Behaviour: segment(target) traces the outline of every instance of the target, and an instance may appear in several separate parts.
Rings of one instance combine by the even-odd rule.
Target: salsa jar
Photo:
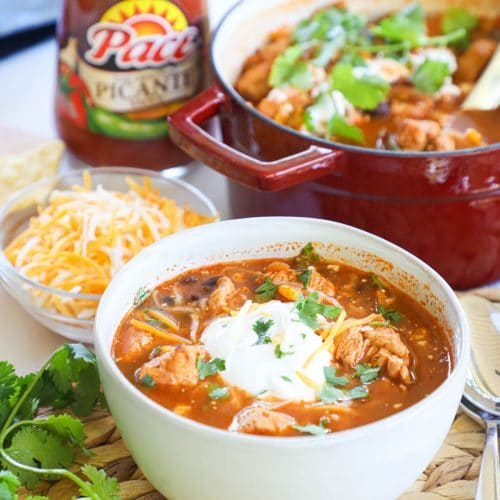
[[[206,0],[65,0],[58,28],[58,67],[55,108],[58,131],[72,153],[89,165],[115,165],[161,169],[189,162],[190,158],[169,140],[167,117],[203,88],[206,73],[203,55],[206,30]]]

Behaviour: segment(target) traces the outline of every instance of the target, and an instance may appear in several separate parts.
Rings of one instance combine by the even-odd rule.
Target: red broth
[[[162,284],[150,293],[139,290],[137,304],[124,318],[116,333],[112,348],[112,354],[119,368],[135,387],[162,406],[190,419],[219,428],[248,433],[281,436],[328,433],[355,427],[375,421],[405,409],[427,396],[446,379],[454,362],[449,339],[441,326],[425,308],[400,290],[378,277],[346,265],[317,259],[314,252],[292,259],[250,260],[219,264],[191,270]],[[344,325],[333,337],[328,370],[335,369],[334,383],[324,382],[310,401],[283,399],[272,395],[254,394],[226,380],[220,366],[201,381],[201,369],[216,364],[199,337],[212,322],[236,315],[247,301],[262,304],[272,300],[290,303],[291,310],[299,309],[307,297],[314,317],[318,309],[330,317],[314,334],[327,338],[336,325]],[[265,339],[276,355],[277,339]],[[356,338],[365,344],[356,352]],[[360,364],[365,371],[365,377],[359,375]],[[297,296],[294,307],[290,294]],[[264,369],[257,364],[253,370]],[[332,394],[339,397],[332,401]]]

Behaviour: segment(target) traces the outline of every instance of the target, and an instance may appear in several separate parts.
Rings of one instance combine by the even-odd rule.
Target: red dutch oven
[[[378,150],[347,145],[312,137],[274,122],[247,103],[232,87],[245,59],[262,44],[270,32],[283,25],[295,23],[331,1],[285,0],[254,0],[240,2],[224,18],[214,35],[211,47],[211,60],[217,83],[197,97],[170,117],[170,133],[172,140],[191,156],[228,177],[230,202],[233,217],[273,215],[294,215],[318,217],[340,221],[374,233],[400,245],[429,263],[456,288],[467,288],[500,279],[500,148],[498,144],[472,149],[449,152],[406,152]],[[348,9],[376,16],[401,7],[400,1],[371,2],[346,1]],[[207,134],[200,126],[215,115],[221,118],[223,142]],[[475,3],[475,8],[493,12],[495,0],[485,0]],[[432,10],[451,5],[449,1],[432,0]],[[452,4],[467,6],[466,0]]]

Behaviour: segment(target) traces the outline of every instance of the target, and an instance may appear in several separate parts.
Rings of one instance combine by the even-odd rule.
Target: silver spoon
[[[472,336],[472,352],[464,395],[462,402],[462,408],[471,417],[486,426],[486,438],[475,500],[500,500],[500,481],[498,439],[498,431],[497,427],[500,423],[500,335],[490,319],[492,307],[490,302],[480,297],[468,295],[461,298],[461,302],[468,315]]]

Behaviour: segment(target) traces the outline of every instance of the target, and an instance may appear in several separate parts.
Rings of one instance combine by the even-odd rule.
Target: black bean
[[[166,296],[161,296],[160,300],[162,305],[166,305],[171,306],[175,305],[175,297],[171,296],[168,296],[164,295]]]
[[[189,275],[179,281],[180,284],[192,284],[197,282],[198,280],[195,276]]]
[[[379,104],[374,110],[369,113],[373,115],[374,116],[385,116],[389,114],[389,105],[387,101],[384,101]]]
[[[220,276],[216,276],[205,280],[202,284],[204,288],[206,288],[210,289],[215,288],[215,287]]]
[[[201,295],[194,293],[195,294],[191,294],[190,299],[190,301],[197,301],[201,299]]]

